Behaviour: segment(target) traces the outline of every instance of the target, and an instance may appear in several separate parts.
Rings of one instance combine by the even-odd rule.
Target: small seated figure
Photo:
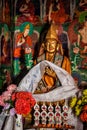
[[[69,18],[69,17],[66,13],[62,2],[57,0],[53,0],[51,4],[50,3],[49,12],[49,18],[48,18],[50,23],[51,20],[53,23],[58,23],[62,24],[68,20]]]
[[[69,59],[65,56],[64,55],[61,42],[59,41],[58,36],[56,31],[58,30],[58,25],[52,24],[49,30],[48,31],[47,36],[46,34],[46,38],[44,42],[43,44],[42,42],[42,45],[39,52],[40,52],[38,56],[36,58],[34,62],[36,64],[44,60],[47,60],[55,64],[60,67],[61,67],[67,71],[67,72],[71,74],[71,70],[70,63]],[[54,88],[56,86],[60,86],[60,83],[55,73],[51,68],[47,67],[46,69],[45,67],[45,72],[39,84],[38,85],[40,84],[44,86],[45,87],[47,88],[43,90],[46,92],[49,91],[49,90]],[[41,82],[45,81],[44,82],[44,83]],[[42,90],[41,90],[42,92],[44,91]],[[45,86],[44,84],[45,82]]]
[[[35,93],[39,93],[43,92],[44,93],[49,91],[57,87],[58,86],[60,86],[60,83],[55,72],[54,73],[53,69],[48,66],[46,66],[44,74],[41,80],[38,84],[38,86],[35,92]]]
[[[26,22],[30,22],[35,25],[36,24],[38,23],[36,22],[40,22],[40,20],[35,14],[35,8],[33,2],[30,0],[23,0],[23,2],[22,0],[20,4],[20,0],[18,3],[17,1],[16,8],[17,6],[16,13],[17,13],[16,16],[17,17],[16,20],[16,25],[20,25],[22,23],[28,21]]]

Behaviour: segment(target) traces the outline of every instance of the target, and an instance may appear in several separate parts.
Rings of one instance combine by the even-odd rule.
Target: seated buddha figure
[[[64,69],[69,73],[71,73],[70,61],[69,60],[66,56],[64,56],[62,45],[58,38],[57,31],[58,33],[58,25],[52,24],[46,35],[46,37],[44,41],[41,46],[39,53],[39,54],[36,58],[34,63],[36,64],[44,60],[47,60],[57,65],[58,66],[63,68]],[[41,90],[41,92],[48,92],[48,91],[56,86],[60,86],[60,82],[57,77],[53,69],[48,66],[45,69],[44,75],[43,76],[41,80],[38,85],[39,85],[39,87]]]

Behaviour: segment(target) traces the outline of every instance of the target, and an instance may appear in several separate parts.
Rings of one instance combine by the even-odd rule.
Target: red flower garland
[[[17,101],[15,103],[15,108],[17,113],[20,114],[25,114],[25,115],[29,113],[30,111],[30,102],[29,104],[28,100],[22,99],[17,99]]]
[[[29,92],[21,91],[23,92],[16,92],[12,94],[12,101],[15,101],[15,109],[17,114],[21,114],[24,115],[22,114],[27,115],[29,112],[30,114],[31,109],[35,104],[36,102],[31,93]]]

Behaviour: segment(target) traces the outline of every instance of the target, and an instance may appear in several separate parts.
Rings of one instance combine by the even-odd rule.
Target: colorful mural
[[[72,43],[71,41],[71,46],[70,55],[71,59],[72,73],[74,77],[78,80],[79,80],[80,84],[87,84],[87,75],[86,77],[87,70],[86,65],[87,67],[86,62],[86,54],[87,52],[86,47],[87,39],[86,37],[87,33],[86,35],[87,31],[86,33],[87,23],[87,18],[86,20],[87,15],[87,11],[83,11],[85,12],[81,12],[79,16],[78,21],[76,21],[76,25],[74,25],[74,32],[73,30],[71,34],[75,36],[74,38],[72,37],[71,39]]]
[[[7,82],[5,83],[9,84],[11,81],[11,76],[9,80],[6,79],[6,76],[8,72],[10,77],[11,72],[12,60],[12,49],[11,34],[9,28],[7,24],[2,24],[4,23],[0,24],[0,71],[1,75],[0,73],[1,80],[0,81],[1,81],[1,85],[0,86],[2,85],[3,87],[3,83]]]

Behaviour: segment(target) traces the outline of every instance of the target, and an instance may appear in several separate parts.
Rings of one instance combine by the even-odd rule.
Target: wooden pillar
[[[44,13],[43,17],[47,16],[46,15],[46,6],[47,0],[45,0],[44,3]]]
[[[74,13],[76,6],[76,0],[70,0],[70,17],[72,21],[73,19]]]
[[[42,1],[44,0],[40,0],[40,17],[42,21],[43,19],[46,15],[46,6],[47,0]]]
[[[40,0],[40,17],[42,21],[43,16],[42,12],[43,13],[42,9],[43,7],[42,8],[43,4],[42,0]]]

